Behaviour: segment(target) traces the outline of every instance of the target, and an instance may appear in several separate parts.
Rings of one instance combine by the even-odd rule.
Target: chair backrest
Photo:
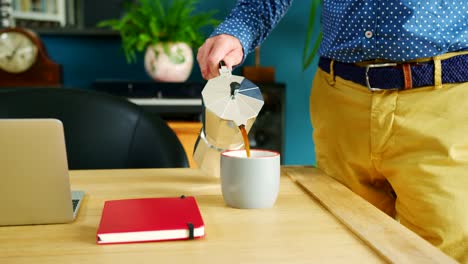
[[[55,88],[16,88],[16,89],[0,89],[0,118],[55,118],[62,121],[64,128],[69,168],[74,169],[154,168],[188,167],[188,159],[181,143],[175,134],[165,121],[156,115],[147,113],[140,107],[120,97],[83,89]]]

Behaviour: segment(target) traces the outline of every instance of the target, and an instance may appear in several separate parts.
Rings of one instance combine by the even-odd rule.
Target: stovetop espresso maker
[[[208,81],[202,91],[202,96],[203,108],[202,119],[203,125],[194,149],[193,158],[199,168],[203,170],[208,174],[212,176],[219,177],[220,171],[220,153],[225,150],[232,150],[244,148],[244,141],[239,126],[243,125],[247,133],[249,132],[264,103],[262,94],[258,86],[241,76],[232,75],[231,71],[221,61],[219,70],[220,75]]]

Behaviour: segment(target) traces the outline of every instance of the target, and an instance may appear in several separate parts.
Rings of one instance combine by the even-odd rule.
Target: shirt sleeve
[[[222,34],[226,34],[231,35],[239,39],[244,50],[244,56],[243,61],[245,60],[246,56],[265,40],[268,35],[281,20],[292,3],[293,0],[238,0],[231,12],[226,18],[213,32],[210,37]]]

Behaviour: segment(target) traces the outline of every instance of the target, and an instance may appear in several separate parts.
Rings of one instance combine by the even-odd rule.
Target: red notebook
[[[123,243],[142,242],[166,240],[172,240],[191,239],[205,236],[204,223],[195,198],[190,196],[182,196],[180,197],[150,198],[136,199],[114,200],[106,201],[103,210],[101,220],[97,233],[97,244]]]

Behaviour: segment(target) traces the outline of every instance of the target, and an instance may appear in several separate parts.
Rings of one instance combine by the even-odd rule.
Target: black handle
[[[236,89],[237,90],[239,89],[241,85],[237,82],[231,82],[230,85],[231,90],[230,88],[231,99],[234,99],[236,93]]]
[[[219,63],[220,68],[224,66],[226,66],[225,62],[224,62],[222,59]]]

